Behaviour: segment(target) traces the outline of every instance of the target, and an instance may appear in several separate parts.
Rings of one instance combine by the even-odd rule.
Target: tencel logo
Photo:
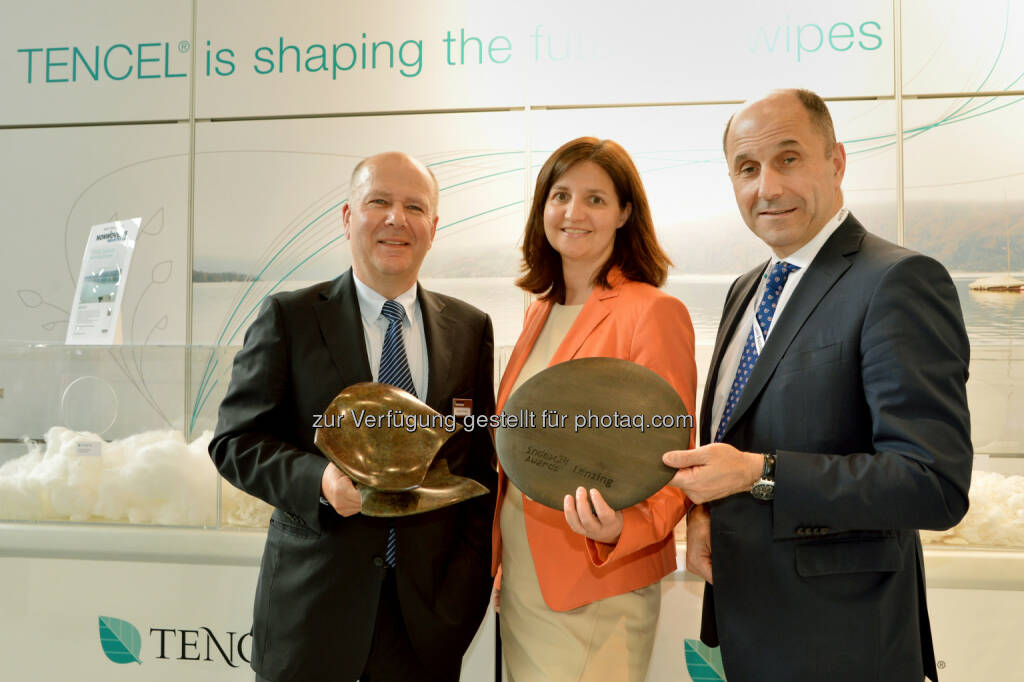
[[[720,647],[709,647],[696,639],[685,639],[684,643],[686,667],[692,682],[726,682]]]
[[[107,616],[98,616],[100,642],[103,652],[110,661],[119,664],[124,664],[134,662],[141,665],[140,655],[141,651],[141,637],[137,628],[127,621]]]
[[[191,628],[144,626],[143,632],[148,631],[150,642],[148,659],[151,664],[163,664],[198,663],[215,666],[219,665],[234,668],[250,664],[252,631],[214,629],[207,626],[199,626]],[[137,627],[128,621],[108,616],[98,616],[100,643],[103,652],[110,661],[117,664],[134,663],[141,664],[142,635]]]

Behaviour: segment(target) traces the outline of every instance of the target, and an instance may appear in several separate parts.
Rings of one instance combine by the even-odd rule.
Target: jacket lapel
[[[585,341],[610,312],[609,301],[619,295],[618,287],[627,280],[618,269],[612,269],[608,275],[610,288],[595,287],[549,363],[550,366],[573,359],[580,350]],[[542,300],[535,304],[534,313],[528,316],[521,334],[514,348],[500,381],[497,398],[497,411],[501,411],[522,368],[529,356],[544,326],[553,306],[553,302],[549,300]]]
[[[450,384],[451,374],[450,370],[453,360],[452,349],[458,346],[453,342],[455,321],[447,311],[447,305],[440,297],[426,290],[420,284],[417,295],[423,319],[428,359],[428,385],[427,396],[421,399],[443,415],[445,406],[441,404],[443,398],[450,395],[453,388]]]
[[[619,296],[618,291],[615,287],[617,283],[611,282],[614,288],[608,289],[595,287],[588,298],[578,316],[571,326],[565,337],[554,354],[548,367],[574,359],[583,344],[595,329],[610,313],[610,300]]]
[[[322,300],[313,305],[324,342],[328,349],[334,364],[342,380],[341,386],[344,388],[356,383],[373,380],[368,361],[362,322],[359,311],[351,269],[335,280],[322,296]]]
[[[801,279],[778,320],[778,325],[773,327],[730,419],[723,438],[742,417],[765,387],[783,356],[810,315],[851,264],[847,256],[858,251],[865,233],[864,229],[851,214],[823,246]]]
[[[553,304],[550,300],[543,300],[536,303],[537,308],[533,308],[534,314],[527,317],[523,330],[514,347],[500,381],[497,397],[496,412],[501,411],[511,392],[511,388],[519,374],[540,334],[552,308]]]
[[[767,261],[760,266],[739,277],[732,286],[723,311],[723,317],[720,324],[710,364],[710,370],[706,379],[701,407],[700,442],[705,445],[711,442],[711,421],[715,391],[718,381],[718,372],[722,356],[734,334],[739,321],[756,289],[767,265]]]

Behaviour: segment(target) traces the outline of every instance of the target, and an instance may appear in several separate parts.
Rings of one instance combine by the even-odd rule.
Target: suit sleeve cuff
[[[311,453],[297,459],[294,463],[295,470],[294,475],[298,485],[298,490],[308,490],[308,493],[296,496],[297,507],[293,512],[305,521],[310,528],[321,529],[321,515],[324,504],[331,507],[321,495],[321,488],[324,470],[329,461],[323,457]]]

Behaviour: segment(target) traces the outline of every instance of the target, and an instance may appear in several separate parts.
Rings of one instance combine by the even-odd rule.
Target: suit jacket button
[[[385,562],[383,558],[378,556],[374,556],[373,561],[374,565],[378,567],[383,567]]]

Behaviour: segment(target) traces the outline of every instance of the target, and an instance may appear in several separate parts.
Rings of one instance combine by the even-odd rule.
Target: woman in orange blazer
[[[636,168],[625,150],[613,141],[581,137],[562,146],[546,161],[539,174],[523,246],[525,273],[516,284],[540,297],[527,311],[525,323],[498,389],[498,412],[516,387],[545,367],[580,357],[610,357],[627,359],[652,369],[671,384],[692,414],[696,384],[693,327],[684,304],[658,289],[666,279],[669,261],[657,242],[647,199]],[[643,680],[647,673],[660,604],[660,580],[676,568],[673,529],[690,505],[680,491],[667,486],[642,503],[613,512],[596,490],[567,491],[562,511],[551,510],[525,497],[499,469],[498,501],[493,524],[492,569],[496,572],[504,658],[510,678],[516,682],[572,680]]]

